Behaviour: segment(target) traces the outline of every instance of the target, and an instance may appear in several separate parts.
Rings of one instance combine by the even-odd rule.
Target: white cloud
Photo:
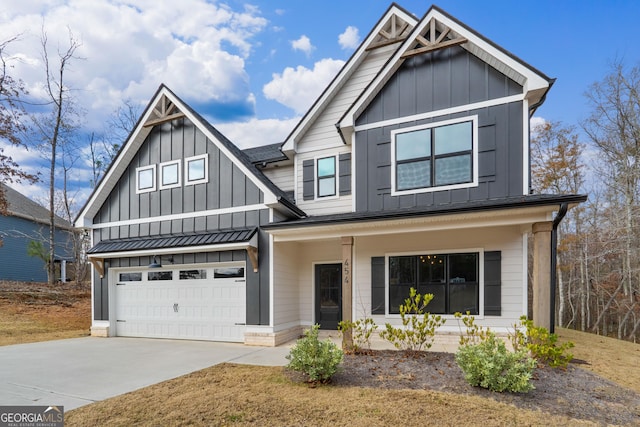
[[[242,149],[270,144],[283,142],[299,121],[301,117],[298,117],[285,120],[275,119],[252,119],[246,122],[232,123],[225,123],[214,126],[232,142]]]
[[[343,33],[338,36],[338,42],[342,49],[355,49],[358,45],[360,41],[359,33],[357,28],[352,26],[348,26]]]
[[[266,98],[274,100],[292,109],[298,114],[302,114],[306,111],[335,76],[344,64],[343,60],[336,60],[328,58],[319,61],[314,64],[313,71],[300,65],[296,68],[287,67],[281,74],[273,74],[272,80],[263,87],[263,92]]]
[[[308,57],[314,49],[315,49],[310,40],[306,35],[302,35],[299,39],[291,41],[292,49],[297,50],[304,52]]]

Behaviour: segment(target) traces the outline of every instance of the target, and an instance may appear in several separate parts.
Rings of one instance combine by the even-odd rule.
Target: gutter
[[[568,202],[563,202],[560,206],[559,210],[553,221],[551,240],[551,258],[550,285],[551,289],[550,296],[550,333],[554,333],[555,329],[555,316],[556,294],[557,266],[557,237],[558,233],[557,230],[560,223],[565,216],[568,210]]]

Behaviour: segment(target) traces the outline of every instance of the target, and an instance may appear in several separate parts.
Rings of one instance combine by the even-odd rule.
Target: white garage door
[[[131,269],[115,271],[115,300],[116,336],[123,336],[243,342],[246,318],[246,286],[244,265],[232,264],[209,266],[190,266],[177,268],[145,269]]]

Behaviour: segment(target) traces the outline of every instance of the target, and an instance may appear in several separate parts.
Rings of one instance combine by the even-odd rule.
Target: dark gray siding
[[[507,104],[468,111],[357,132],[355,145],[356,159],[356,210],[361,212],[391,210],[410,207],[438,205],[522,195],[523,181],[523,155],[523,102],[514,102]],[[521,93],[523,89],[514,82],[463,49],[458,47],[415,57],[408,59],[358,119],[357,124],[362,125],[444,109]],[[479,182],[477,187],[397,196],[391,196],[391,155],[390,132],[396,129],[438,122],[473,115],[478,115],[478,162]]]
[[[132,160],[130,165],[97,214],[94,223],[100,223],[152,217],[242,206],[263,203],[264,196],[257,186],[197,128],[189,120],[181,119],[155,127]],[[152,191],[148,193],[136,194],[136,168],[173,160],[178,160],[205,153],[209,154],[209,183],[184,186],[184,162],[182,162],[182,185],[176,188]],[[215,219],[210,218],[186,219],[145,224],[114,227],[103,231],[100,239],[112,239],[174,233],[184,233],[232,227],[239,222],[244,223],[244,219],[223,215]],[[161,172],[157,169],[156,176]]]

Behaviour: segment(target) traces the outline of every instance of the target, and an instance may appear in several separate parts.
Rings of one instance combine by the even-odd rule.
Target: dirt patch
[[[89,284],[77,285],[73,283],[58,284],[51,286],[45,283],[31,283],[2,281],[0,285],[0,345],[6,345],[83,336],[88,336],[91,320],[91,296]]]
[[[339,387],[354,386],[381,389],[401,389],[430,390],[479,397],[515,406],[525,410],[539,410],[547,413],[581,420],[592,421],[602,425],[640,425],[640,394],[628,389],[572,364],[566,370],[541,367],[536,369],[533,381],[535,389],[526,394],[510,393],[497,393],[468,385],[461,370],[456,363],[454,353],[424,352],[414,356],[391,350],[380,350],[361,355],[346,355],[343,364],[343,370],[334,377],[333,384]]]

